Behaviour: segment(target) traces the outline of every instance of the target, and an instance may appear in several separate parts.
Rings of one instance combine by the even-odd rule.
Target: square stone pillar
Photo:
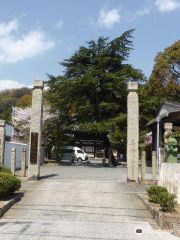
[[[139,151],[138,147],[139,141],[139,104],[137,90],[138,92],[138,83],[134,82],[130,82],[128,85],[128,89],[127,108],[127,176],[128,180],[133,181],[138,181],[138,169]]]
[[[37,181],[40,175],[40,162],[41,144],[42,126],[43,106],[43,96],[44,82],[41,80],[34,80],[34,87],[32,99],[32,109],[31,116],[30,135],[30,148],[29,153],[28,172],[28,180],[31,181]]]
[[[146,151],[142,151],[141,162],[141,180],[145,180],[146,168]]]
[[[26,175],[26,148],[23,148],[22,150],[22,154],[21,169],[21,177],[25,177]]]
[[[156,175],[157,177],[157,162],[156,151],[153,151],[152,154],[152,180],[155,181],[157,180]]]
[[[4,120],[0,120],[0,166],[4,166],[4,160],[5,144],[5,126],[6,124]]]
[[[11,171],[13,175],[15,175],[16,165],[16,148],[12,148],[11,151]]]

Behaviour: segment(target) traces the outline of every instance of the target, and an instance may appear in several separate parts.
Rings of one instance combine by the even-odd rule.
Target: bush
[[[3,172],[12,174],[11,170],[7,168],[1,167],[0,168],[0,172]]]
[[[6,197],[12,193],[13,193],[18,190],[21,186],[21,181],[17,178],[11,174],[9,173],[4,172],[0,172],[0,196],[1,198]]]
[[[176,199],[176,195],[175,194],[165,193],[167,192],[162,192],[160,195],[160,204],[161,206],[163,211],[167,212],[171,212],[173,211],[175,206],[177,203],[178,202],[174,199]]]
[[[169,192],[167,190],[167,188],[159,186],[153,186],[148,189],[146,189],[147,193],[148,193],[149,201],[155,203],[160,203],[161,201],[161,196],[160,198],[161,193],[165,193]]]

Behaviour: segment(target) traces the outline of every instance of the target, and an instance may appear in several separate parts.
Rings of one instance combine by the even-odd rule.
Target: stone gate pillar
[[[128,90],[127,109],[127,176],[128,180],[133,181],[137,181],[138,179],[138,166],[139,152],[138,148],[139,138],[139,104],[137,91],[138,89],[138,83],[134,82],[129,82],[128,86]]]
[[[4,166],[4,159],[5,143],[5,126],[6,124],[4,120],[0,120],[0,166]]]
[[[40,175],[40,161],[41,143],[42,125],[43,105],[43,96],[44,82],[41,80],[34,80],[34,87],[32,99],[32,108],[31,117],[30,136],[30,146],[29,153],[28,172],[28,180],[31,181],[37,181]]]

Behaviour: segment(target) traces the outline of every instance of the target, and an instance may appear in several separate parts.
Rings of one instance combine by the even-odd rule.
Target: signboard
[[[38,150],[38,133],[34,132],[32,132],[31,135],[31,142],[30,157],[30,163],[33,164],[37,164]]]

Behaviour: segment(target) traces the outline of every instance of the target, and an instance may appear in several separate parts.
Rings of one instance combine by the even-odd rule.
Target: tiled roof
[[[157,118],[159,114],[162,110],[163,109],[164,109],[169,113],[173,112],[177,112],[180,111],[180,103],[174,103],[168,102],[164,102],[161,107],[159,111],[158,110]]]
[[[180,112],[180,103],[164,102],[161,107],[157,114],[156,118],[147,123],[147,126],[149,126],[156,122],[158,120],[156,120],[159,116],[162,120],[162,118],[167,117],[170,113],[179,112]]]

